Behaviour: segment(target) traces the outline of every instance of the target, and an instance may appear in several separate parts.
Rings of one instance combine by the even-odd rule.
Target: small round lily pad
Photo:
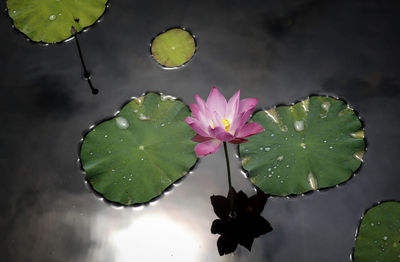
[[[400,202],[392,201],[384,202],[368,210],[364,216],[361,222],[356,240],[356,245],[354,251],[354,262],[371,262],[400,261]]]
[[[251,182],[268,194],[283,196],[303,193],[313,190],[330,187],[348,180],[361,164],[365,147],[363,126],[355,112],[342,101],[333,97],[321,96],[313,96],[305,100],[290,106],[283,106],[255,113],[251,120],[260,124],[264,127],[265,131],[251,137],[248,142],[240,145],[240,155],[243,167],[248,172]]]
[[[85,137],[82,144],[80,155],[82,166],[86,174],[87,179],[94,189],[103,195],[107,200],[127,205],[147,202],[161,194],[166,188],[185,175],[193,167],[197,160],[194,149],[196,143],[190,140],[195,134],[184,120],[190,113],[188,107],[179,100],[153,93],[148,93],[147,95],[137,98],[126,104],[114,118],[104,121],[93,128]]]
[[[107,0],[7,0],[8,13],[13,21],[15,27],[33,41],[38,42],[53,43],[60,42],[69,38],[74,34],[95,23],[105,11]],[[72,26],[75,30],[71,32]]]
[[[196,47],[196,43],[194,38],[190,32],[180,28],[172,28],[160,34],[154,38],[151,44],[151,53],[154,59],[162,66],[166,68],[176,68],[181,66],[188,62],[195,54]]]

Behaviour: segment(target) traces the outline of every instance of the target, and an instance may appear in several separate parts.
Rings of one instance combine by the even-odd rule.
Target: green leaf
[[[53,43],[62,41],[72,36],[71,29],[73,26],[77,32],[95,23],[105,11],[107,0],[7,0],[7,6],[9,15],[13,21],[15,27],[29,38],[34,41],[38,42]]]
[[[178,28],[174,28],[162,33],[155,37],[151,44],[151,52],[154,59],[161,65],[165,67],[172,68],[178,67],[188,62],[193,56],[195,52],[196,46],[195,41],[193,37],[188,31]]]
[[[82,144],[80,155],[83,169],[85,170],[88,181],[96,191],[100,193],[108,200],[126,205],[147,202],[159,195],[168,187],[187,173],[194,165],[197,159],[194,150],[195,142],[190,140],[195,134],[184,120],[190,113],[188,107],[181,102],[168,96],[163,96],[153,93],[148,94],[133,100],[124,106],[120,112],[113,118],[103,122],[96,126],[86,135]]]
[[[368,210],[361,221],[354,251],[354,262],[371,262],[400,261],[400,202],[391,201],[382,203]]]
[[[330,187],[348,180],[361,164],[363,153],[365,149],[364,136],[361,122],[355,113],[342,101],[331,97],[319,96],[314,96],[290,106],[281,106],[269,110],[256,112],[251,120],[262,125],[265,131],[251,137],[248,142],[240,145],[240,152],[243,168],[249,172],[251,182],[267,193],[282,196],[293,194],[298,194],[317,189]]]

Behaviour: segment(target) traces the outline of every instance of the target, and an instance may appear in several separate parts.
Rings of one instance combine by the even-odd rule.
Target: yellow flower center
[[[222,119],[222,122],[225,128],[225,131],[228,132],[230,128],[231,124],[229,121],[230,120],[224,119]]]

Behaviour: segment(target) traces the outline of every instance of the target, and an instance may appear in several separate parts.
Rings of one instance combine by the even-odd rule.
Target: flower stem
[[[227,148],[226,142],[223,142],[225,155],[227,168],[228,178],[229,188],[229,192],[228,194],[230,201],[231,214],[230,215],[234,216],[235,212],[234,211],[234,204],[233,193],[231,179],[230,165],[229,160]]]
[[[91,77],[90,73],[87,69],[85,65],[82,53],[79,42],[78,37],[78,36],[75,32],[74,36],[78,51],[81,62],[84,72],[84,79],[87,80],[93,94],[97,94],[98,93],[98,89],[94,88],[94,87],[91,81]]]

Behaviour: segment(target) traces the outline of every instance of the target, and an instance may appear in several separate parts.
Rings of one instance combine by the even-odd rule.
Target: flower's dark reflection
[[[249,198],[244,192],[240,191],[237,193],[234,188],[232,188],[234,207],[233,213],[231,210],[229,195],[227,197],[216,195],[211,196],[211,203],[215,213],[219,218],[213,221],[211,228],[211,232],[214,234],[221,234],[217,241],[218,250],[220,255],[228,254],[234,252],[239,244],[251,251],[252,244],[254,239],[273,230],[269,222],[261,216],[263,210],[269,196],[264,193],[259,191],[254,195]]]

